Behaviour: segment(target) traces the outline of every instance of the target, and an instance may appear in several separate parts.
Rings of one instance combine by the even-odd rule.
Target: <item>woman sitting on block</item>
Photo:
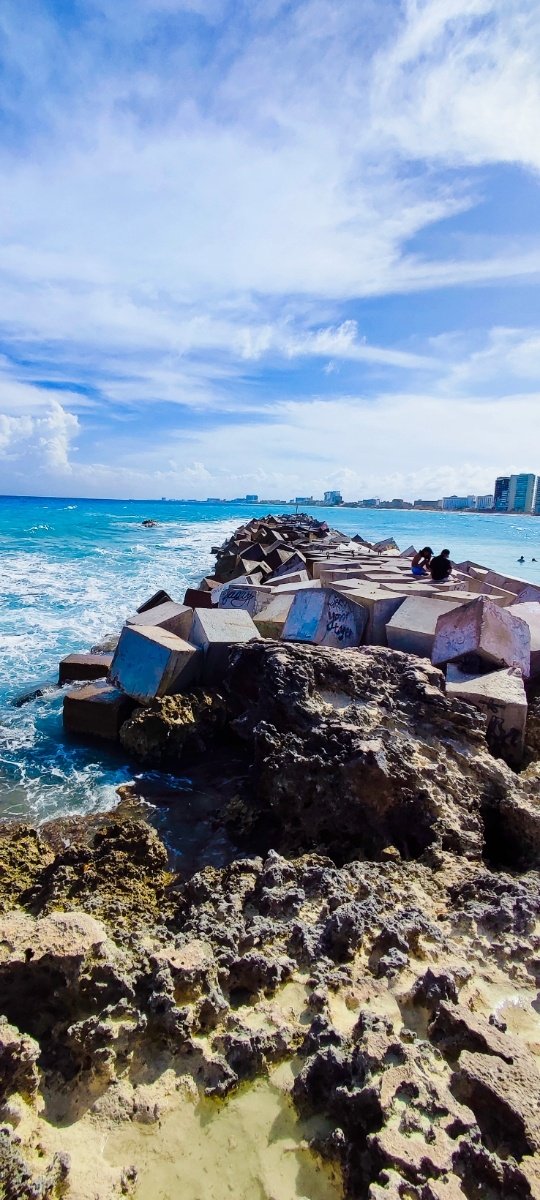
[[[433,553],[432,549],[428,545],[415,554],[412,560],[411,567],[413,576],[418,577],[423,577],[427,575]]]

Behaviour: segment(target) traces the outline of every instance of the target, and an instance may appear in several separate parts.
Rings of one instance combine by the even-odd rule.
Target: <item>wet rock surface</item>
[[[134,714],[123,730],[124,744],[150,764],[175,763],[189,753],[220,764],[217,747],[241,748],[245,771],[228,786],[225,819],[248,848],[227,866],[177,874],[159,837],[126,801],[113,818],[68,819],[51,830],[5,825],[0,832],[0,1195],[97,1200],[138,1194],[138,1173],[148,1170],[149,1146],[187,1109],[202,1112],[208,1138],[216,1116],[252,1087],[283,1088],[328,1190],[305,1183],[296,1194],[364,1200],[524,1200],[540,1196],[540,1074],[539,801],[537,765],[533,762],[520,776],[488,754],[482,720],[468,706],[445,697],[440,672],[424,661],[378,647],[346,652],[267,642],[234,650],[224,690],[169,698]],[[130,1131],[116,1157],[106,1148],[118,1128]]]
[[[146,825],[126,819],[97,832],[91,844],[55,854],[39,836],[4,836],[0,849],[12,871],[11,909],[0,919],[0,1122],[0,1176],[6,1196],[118,1196],[137,1192],[135,1163],[126,1160],[114,1175],[97,1156],[93,1193],[78,1184],[77,1166],[63,1144],[62,1122],[53,1139],[47,1117],[53,1094],[71,1128],[88,1121],[103,1140],[112,1120],[160,1127],[161,1079],[170,1071],[186,1079],[204,1101],[223,1102],[256,1080],[269,1079],[289,1063],[292,1099],[300,1120],[322,1122],[311,1140],[313,1151],[337,1171],[334,1195],[377,1200],[394,1197],[522,1198],[540,1195],[536,1173],[540,1136],[540,1027],[536,1002],[540,971],[540,943],[536,929],[540,881],[535,871],[512,875],[444,850],[435,861],[353,861],[338,867],[330,857],[313,852],[294,859],[275,852],[239,859],[222,869],[207,867],[184,881],[168,873],[165,849]],[[33,862],[31,885],[21,889],[22,863],[29,843],[42,858],[40,871]],[[45,1149],[39,1171],[26,1130],[31,1115]]]

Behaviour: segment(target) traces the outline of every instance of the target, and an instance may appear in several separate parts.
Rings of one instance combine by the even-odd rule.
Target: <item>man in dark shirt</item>
[[[445,582],[450,575],[452,570],[452,565],[450,559],[450,551],[447,549],[443,549],[440,554],[432,558],[430,564],[430,569],[431,577],[434,582]]]

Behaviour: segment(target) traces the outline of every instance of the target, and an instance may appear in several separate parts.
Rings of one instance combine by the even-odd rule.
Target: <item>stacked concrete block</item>
[[[456,607],[453,611],[442,614],[438,619],[432,654],[433,664],[440,665],[472,656],[481,662],[498,666],[518,667],[525,678],[529,677],[531,640],[529,627],[525,621],[511,613],[508,608],[499,608],[492,600],[475,599],[466,604]]]
[[[212,607],[212,593],[201,589],[189,588],[185,591],[184,600],[184,604],[192,609],[199,607]]]
[[[126,624],[130,626],[136,625],[141,628],[161,628],[177,635],[185,640],[189,639],[193,615],[193,609],[189,606],[176,604],[172,602],[167,602],[155,606],[144,612],[139,612],[128,618]]]
[[[63,710],[63,720],[66,731],[76,735],[100,738],[111,741],[117,740],[121,726],[130,716],[134,706],[133,701],[121,691],[100,680],[86,685],[67,694],[64,699]]]
[[[278,639],[282,637],[284,628],[295,594],[287,591],[283,594],[274,593],[269,602],[262,610],[254,615],[253,620],[257,630],[262,638]]]
[[[269,581],[269,585],[273,590],[290,584],[311,582],[308,576],[307,571],[303,569],[294,571],[286,572],[276,577],[272,577]]]
[[[540,602],[540,587],[530,584],[529,584],[520,591],[517,595],[517,602],[520,604],[536,602],[536,603]]]
[[[153,699],[178,692],[197,681],[200,668],[200,655],[196,647],[169,631],[158,627],[142,627],[127,624],[122,631],[109,674],[109,683],[142,704],[149,704]]]
[[[308,589],[298,592],[294,597],[283,631],[283,640],[296,641],[339,648],[353,647],[361,644],[368,617],[367,610],[358,604],[332,589]]]
[[[90,681],[106,677],[111,666],[113,655],[108,653],[85,653],[81,654],[72,654],[65,657],[59,663],[59,684],[62,685],[66,683],[81,680]]]
[[[452,602],[433,597],[419,595],[407,597],[390,619],[386,626],[387,643],[390,648],[425,657],[431,657],[437,624],[440,618],[462,607]]]
[[[222,678],[226,671],[231,647],[260,638],[260,634],[248,612],[242,609],[233,609],[213,608],[212,610],[202,609],[195,609],[191,635],[192,643],[203,651],[202,672],[202,681],[206,683],[214,682]]]
[[[339,586],[339,590],[352,602],[360,604],[367,611],[368,617],[365,630],[364,638],[365,644],[384,646],[388,645],[386,627],[394,614],[405,601],[405,595],[400,596],[391,594],[373,585],[358,580],[355,586],[348,586],[346,591],[343,584]]]
[[[320,588],[321,584],[320,580],[315,581],[306,579],[304,580],[296,580],[284,583],[278,582],[273,586],[272,591],[274,595],[293,593],[306,589]]]
[[[524,748],[527,714],[527,700],[521,672],[514,668],[501,669],[478,675],[467,674],[455,664],[449,663],[447,670],[446,694],[473,705],[487,715],[487,742],[493,754],[504,759],[512,766],[520,765]]]
[[[530,635],[530,678],[536,680],[540,678],[540,602],[519,603],[505,610],[510,614],[526,622]]]
[[[172,598],[165,590],[161,589],[155,593],[141,605],[136,609],[137,613],[143,613],[159,605],[172,601]]]
[[[273,581],[281,577],[282,575],[289,574],[293,571],[306,571],[306,560],[304,555],[296,550],[291,556],[278,567],[269,575],[269,579]]]
[[[236,586],[233,582],[224,586],[220,593],[218,601],[218,609],[242,609],[249,613],[252,617],[263,609],[271,601],[273,590],[267,585],[256,586],[248,584]]]

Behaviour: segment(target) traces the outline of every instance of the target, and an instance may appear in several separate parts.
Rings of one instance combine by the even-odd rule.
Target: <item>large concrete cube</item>
[[[193,617],[193,609],[189,606],[177,604],[173,602],[165,602],[142,612],[138,612],[127,619],[126,625],[143,628],[162,628],[188,641]]]
[[[252,617],[263,609],[270,601],[273,593],[271,588],[266,585],[257,586],[245,584],[238,586],[231,583],[224,586],[219,595],[218,604],[218,609],[241,609],[249,613]]]
[[[279,595],[275,593],[270,599],[269,604],[253,617],[254,623],[262,638],[280,639],[294,598],[294,593],[286,592]]]
[[[359,604],[366,609],[368,616],[364,638],[366,644],[383,646],[387,645],[386,625],[397,610],[404,602],[406,597],[391,594],[375,586],[359,583],[345,590],[343,584],[340,584],[338,589],[351,601]]]
[[[486,736],[488,744],[493,754],[504,759],[511,765],[518,765],[522,758],[524,746],[527,715],[527,700],[521,672],[514,668],[499,669],[485,674],[475,675],[464,672],[455,663],[449,663],[447,670],[446,694],[471,704],[486,714],[488,721]]]
[[[128,718],[133,710],[134,704],[130,697],[102,680],[93,683],[89,683],[67,694],[64,699],[63,710],[63,720],[66,731],[77,735],[101,738],[112,741],[117,739],[122,725]]]
[[[81,654],[72,654],[65,657],[59,663],[59,684],[81,680],[94,680],[106,677],[110,668],[113,656],[109,653],[85,653]]]
[[[342,648],[360,645],[368,617],[367,610],[357,603],[351,601],[342,594],[331,589],[321,589],[314,588],[300,591],[294,597],[283,631],[284,640],[295,641]]]
[[[512,614],[508,608],[500,608],[490,599],[478,598],[456,608],[453,612],[442,614],[437,623],[432,655],[433,664],[439,665],[473,656],[488,664],[519,668],[525,678],[530,674],[530,647],[531,641],[529,627],[525,621]]]
[[[198,680],[201,656],[196,647],[167,630],[157,627],[141,627],[127,624],[122,631],[109,674],[109,682],[142,704],[150,703],[153,699],[178,692]]]
[[[534,680],[540,678],[540,602],[520,603],[510,606],[506,611],[526,622],[529,628],[530,636],[530,677]]]
[[[394,649],[427,657],[431,657],[437,623],[440,617],[449,613],[459,606],[454,602],[446,601],[430,596],[416,595],[407,597],[387,623],[386,630],[388,646]]]
[[[163,589],[159,589],[159,590],[142,603],[137,609],[137,613],[144,613],[152,608],[167,602],[172,601],[172,597]]]
[[[203,651],[202,675],[203,682],[214,682],[223,677],[227,668],[230,648],[236,644],[246,643],[254,639],[260,639],[260,635],[249,613],[242,609],[225,609],[216,607],[212,609],[195,609],[191,637],[193,643]]]
[[[534,602],[540,602],[540,587],[532,584],[529,584],[520,591],[517,596],[517,600],[519,604]]]

